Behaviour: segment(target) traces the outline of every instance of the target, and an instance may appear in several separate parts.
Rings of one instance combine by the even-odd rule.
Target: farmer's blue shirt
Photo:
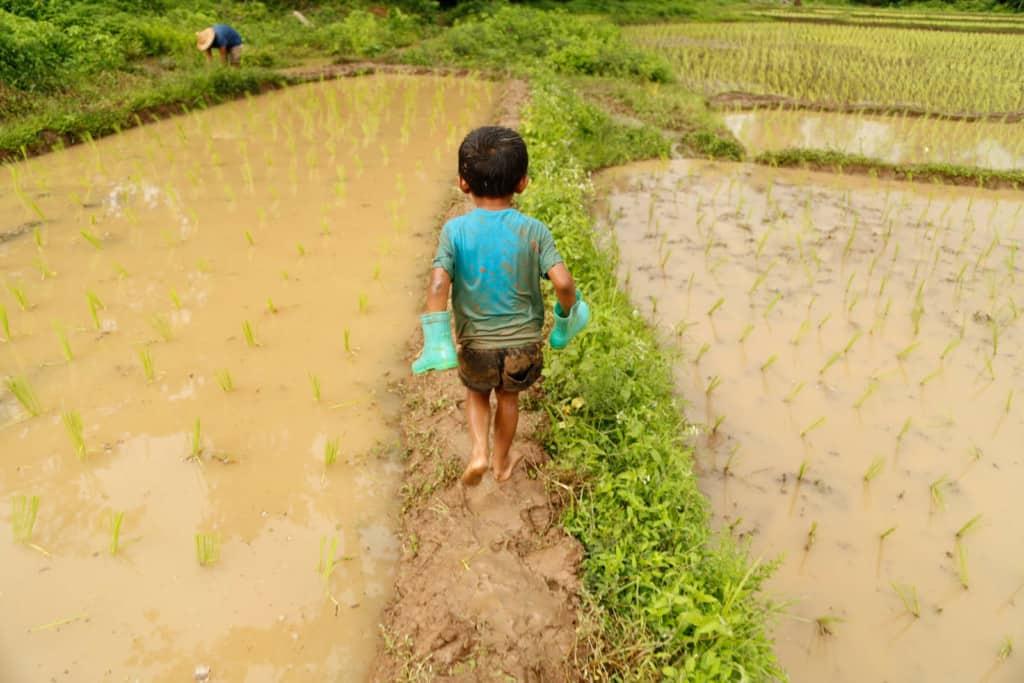
[[[433,266],[444,268],[452,279],[452,301],[458,341],[465,346],[477,348],[508,348],[541,341],[545,309],[539,281],[552,267],[562,262],[549,229],[543,223],[512,208],[493,211],[478,208],[469,213],[448,221],[443,228]]]
[[[242,45],[243,41],[239,33],[230,26],[221,24],[216,24],[211,27],[215,34],[214,40],[211,46],[213,48],[222,48],[230,49],[237,46]]]

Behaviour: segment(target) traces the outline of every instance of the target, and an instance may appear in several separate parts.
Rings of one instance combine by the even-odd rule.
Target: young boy
[[[466,410],[472,445],[471,459],[461,478],[465,486],[477,485],[488,468],[488,441],[491,419],[490,394],[496,395],[493,448],[490,461],[496,481],[508,481],[519,459],[508,455],[519,420],[518,394],[538,380],[542,369],[544,307],[539,278],[549,278],[556,292],[555,326],[550,339],[552,347],[562,349],[589,321],[589,310],[576,291],[573,280],[555,246],[549,228],[512,207],[513,196],[524,191],[528,184],[528,155],[524,140],[512,129],[491,126],[475,129],[463,140],[458,152],[458,183],[461,191],[472,196],[476,209],[450,221],[443,228],[428,287],[426,313],[421,316],[425,340],[423,352],[413,364],[414,374],[457,367],[460,379],[467,388]],[[457,356],[451,337],[450,318],[446,308],[450,291],[457,335],[461,348]]]

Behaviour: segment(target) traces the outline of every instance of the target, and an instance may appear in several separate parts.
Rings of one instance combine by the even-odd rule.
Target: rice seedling
[[[862,335],[862,331],[858,329],[854,333],[848,341],[845,347],[844,346],[843,354],[846,355],[851,351],[856,343]]]
[[[712,435],[716,435],[721,425],[727,417],[725,415],[721,415],[716,418],[713,424],[711,430],[710,430]]]
[[[76,456],[80,461],[84,461],[87,453],[84,439],[83,426],[80,415],[75,411],[67,411],[62,414],[62,421],[72,443]]]
[[[14,298],[22,311],[27,311],[31,308],[23,285],[8,282],[6,286],[8,290]]]
[[[821,416],[813,422],[800,432],[801,439],[805,438],[811,432],[819,427],[826,422],[826,416]]]
[[[273,298],[268,297],[267,302],[267,309],[268,313],[272,314],[276,314],[278,311],[272,299]]]
[[[896,356],[899,360],[906,360],[914,350],[921,346],[921,343],[915,341],[910,344],[897,353]]]
[[[3,332],[5,341],[11,341],[11,335],[8,315],[5,307],[0,304],[0,328]]]
[[[762,315],[765,319],[769,316],[774,308],[782,298],[781,292],[777,292],[766,307]]]
[[[802,482],[806,475],[807,471],[809,467],[809,461],[805,459],[801,463],[798,470],[796,478],[797,482]]]
[[[999,650],[998,657],[1000,661],[1004,661],[1009,658],[1013,651],[1013,641],[1009,636],[1005,636]]]
[[[93,321],[95,329],[101,329],[101,325],[98,314],[98,311],[105,309],[105,306],[96,294],[90,291],[86,291],[85,293],[90,312],[91,317]]]
[[[53,326],[54,330],[58,337],[64,358],[70,362],[74,357],[66,331],[63,326],[54,321]]]
[[[83,239],[96,249],[101,251],[104,247],[104,244],[100,238],[85,230],[81,230],[80,235]]]
[[[807,384],[804,382],[800,382],[783,400],[784,403],[792,403],[799,394],[804,388]]]
[[[41,411],[40,405],[34,392],[28,383],[24,378],[11,376],[5,379],[4,383],[7,389],[18,401],[30,416],[38,416]]]
[[[364,293],[360,293],[358,297],[358,308],[359,312],[363,314],[367,313],[368,309],[368,296]]]
[[[958,530],[955,534],[955,538],[961,539],[975,529],[982,518],[982,514],[978,514],[970,519],[962,526]]]
[[[154,330],[164,341],[169,342],[173,339],[173,334],[171,326],[168,320],[163,316],[159,314],[153,314],[150,319],[150,325]]]
[[[865,484],[870,483],[875,478],[880,475],[884,468],[885,460],[883,456],[875,456],[863,475],[863,480]]]
[[[245,230],[244,235],[248,244],[250,247],[255,246],[254,238],[252,234],[249,230]]]
[[[741,344],[745,342],[747,338],[750,334],[755,329],[755,325],[752,323],[748,323],[745,327],[740,336],[739,341]]]
[[[325,443],[324,454],[324,462],[325,466],[332,466],[337,460],[339,449],[339,438],[334,438],[336,439],[329,440]]]
[[[753,294],[761,285],[777,263],[778,259],[774,259],[758,276],[748,290],[748,294]]]
[[[197,460],[198,462],[203,450],[201,436],[201,422],[198,417],[195,422],[191,439],[191,444],[190,459]]]
[[[946,357],[954,350],[958,347],[961,342],[962,338],[961,337],[957,337],[947,344],[947,345],[943,350],[940,355],[940,360],[945,361]]]
[[[123,523],[124,515],[123,511],[111,512],[110,523],[110,532],[111,536],[109,546],[109,551],[112,556],[117,554],[119,550],[119,541],[120,531]]]
[[[834,352],[830,357],[823,366],[819,370],[817,374],[822,375],[843,356],[840,352]]]
[[[939,368],[925,376],[919,381],[919,385],[923,387],[931,381],[942,375],[944,371],[944,367],[940,366]]]
[[[175,310],[181,310],[182,304],[180,298],[175,289],[171,288],[169,290],[169,295]]]
[[[297,242],[296,247],[297,252],[300,257],[304,256],[306,254],[305,247],[301,244],[303,243],[298,243]]]
[[[141,345],[137,350],[140,361],[146,381],[149,382],[153,381],[155,377],[154,367],[151,355],[148,349]]]
[[[806,539],[804,547],[805,552],[808,552],[815,543],[817,537],[818,521],[813,521],[807,533]]]
[[[337,560],[335,556],[338,541],[337,538],[332,538],[329,543],[327,537],[322,537],[320,547],[320,559],[318,565],[318,572],[323,580],[325,585],[325,593],[330,594],[330,578],[337,566]]]
[[[778,357],[773,353],[765,362],[761,364],[760,369],[762,373],[766,371],[774,364]]]
[[[965,545],[958,539],[955,544],[956,548],[956,563],[957,574],[960,581],[961,585],[965,590],[969,588],[969,582],[967,558],[967,553]]]
[[[834,635],[832,628],[834,624],[842,623],[846,620],[832,615],[819,616],[814,620],[818,635],[823,637]]]
[[[1008,393],[1004,406],[1004,413],[1008,415],[1011,411],[1012,403],[1014,395],[1014,390],[1015,389],[1011,388]]]
[[[30,544],[37,517],[39,502],[39,495],[28,496],[19,494],[11,497],[11,522],[14,541],[26,545]]]
[[[246,344],[251,348],[258,346],[255,337],[254,331],[250,322],[247,320],[243,322],[242,327],[243,334]]]
[[[698,350],[694,358],[694,364],[699,364],[701,359],[710,349],[710,343],[705,342]]]
[[[205,567],[211,566],[219,561],[220,551],[220,543],[218,538],[211,534],[195,534],[195,547],[197,560],[200,566]]]
[[[308,374],[314,399],[315,402],[320,402],[321,398],[321,389],[320,382],[318,376],[310,372]]]
[[[710,397],[712,393],[721,383],[721,379],[718,375],[714,375],[710,380],[708,384],[705,389],[705,393],[706,397]]]
[[[929,495],[932,506],[939,511],[944,511],[946,506],[943,487],[949,484],[948,475],[944,474],[929,484]]]
[[[899,444],[910,429],[912,425],[912,417],[908,417],[901,428],[901,429],[897,435],[897,443]]]
[[[225,368],[216,372],[216,381],[224,393],[230,393],[234,388],[233,380],[229,370]]]
[[[352,353],[351,340],[350,330],[346,327],[343,331],[343,337],[344,349],[346,353]]]
[[[915,618],[920,618],[920,607],[916,589],[914,585],[898,584],[894,582],[892,586],[894,590],[900,599],[907,612]]]
[[[817,325],[817,329],[820,330],[828,323],[831,318],[831,313],[827,313],[819,322]]]
[[[887,529],[879,534],[879,539],[880,543],[885,541],[885,539],[897,530],[898,526],[892,526]]]

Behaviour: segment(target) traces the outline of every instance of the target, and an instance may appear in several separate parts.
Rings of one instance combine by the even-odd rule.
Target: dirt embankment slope
[[[537,441],[545,415],[524,409],[514,447],[525,456],[510,481],[498,485],[489,473],[478,487],[464,489],[457,481],[471,451],[464,413],[464,390],[453,371],[403,380],[404,404],[402,430],[408,455],[403,491],[404,509],[401,525],[403,554],[397,574],[394,599],[383,617],[381,650],[371,680],[380,682],[445,680],[458,681],[514,681],[534,683],[577,680],[572,663],[576,649],[578,570],[583,548],[557,524],[558,510],[534,472],[549,459]],[[525,82],[509,83],[497,122],[513,126],[527,92]],[[460,201],[449,210],[448,217],[465,212],[468,206]],[[410,360],[421,344],[418,332],[409,344]]]

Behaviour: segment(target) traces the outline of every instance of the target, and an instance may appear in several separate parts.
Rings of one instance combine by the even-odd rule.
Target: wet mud
[[[675,374],[688,421],[694,426],[697,472],[721,530],[747,540],[751,556],[782,561],[766,592],[784,608],[775,635],[778,655],[793,681],[1017,681],[1024,671],[1011,646],[1024,638],[1024,552],[1015,532],[1024,474],[1020,445],[1024,440],[1024,326],[1021,321],[1022,271],[1018,253],[1024,222],[1024,201],[1012,193],[907,184],[736,164],[680,161],[618,168],[601,177],[607,200],[596,212],[618,241],[621,280],[638,308],[681,353]]]
[[[180,117],[2,169],[0,177],[0,369],[0,522],[5,528],[0,550],[0,680],[190,680],[197,667],[209,667],[211,680],[361,680],[375,659],[382,610],[390,597],[401,548],[396,532],[402,469],[399,423],[400,400],[389,388],[409,368],[401,353],[421,302],[419,272],[435,245],[429,238],[452,181],[452,164],[460,132],[490,119],[495,85],[465,79],[378,75],[302,86]],[[26,388],[39,400],[36,417],[17,399]]]

